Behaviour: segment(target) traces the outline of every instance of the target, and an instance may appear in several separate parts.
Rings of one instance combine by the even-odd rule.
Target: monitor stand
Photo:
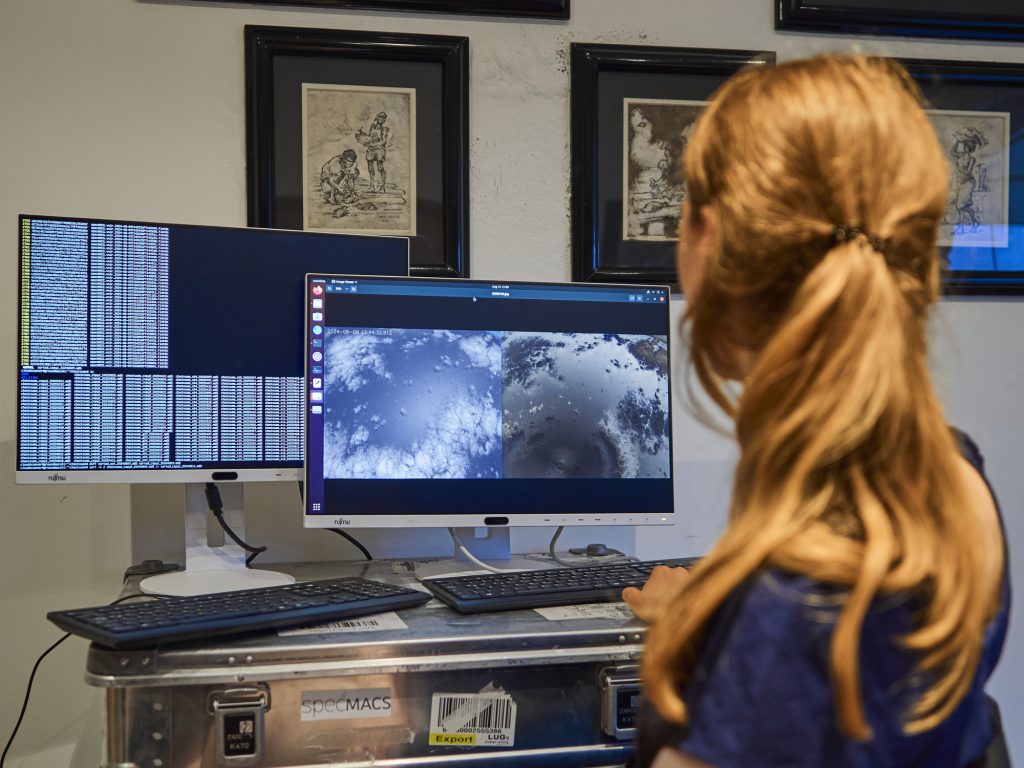
[[[554,567],[554,563],[520,557],[513,557],[511,553],[510,530],[507,526],[490,526],[478,528],[453,528],[457,540],[477,558],[493,568],[508,571],[536,570]],[[418,580],[461,575],[472,573],[476,574],[489,572],[465,556],[453,537],[454,558],[416,564],[415,575]]]
[[[224,543],[224,534],[208,507],[204,483],[188,483],[185,489],[185,509],[186,547],[185,570],[166,573],[144,579],[140,585],[142,591],[149,594],[190,595],[234,591],[294,583],[294,578],[286,574],[265,570],[247,568],[245,563],[246,553],[242,548],[231,542]],[[226,524],[244,541],[243,483],[226,483],[219,486]]]

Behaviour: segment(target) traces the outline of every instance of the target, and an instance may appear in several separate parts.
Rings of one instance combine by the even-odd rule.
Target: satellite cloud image
[[[660,337],[572,333],[507,333],[503,335],[503,468],[505,477],[638,478],[669,477],[668,342]]]
[[[669,478],[668,347],[665,337],[637,335],[346,328],[329,327],[326,331],[324,477],[359,479],[445,478]]]

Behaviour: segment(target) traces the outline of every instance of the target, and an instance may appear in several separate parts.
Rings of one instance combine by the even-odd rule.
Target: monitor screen
[[[515,283],[415,278],[368,278],[319,274],[306,278],[307,445],[305,519],[306,527],[650,524],[669,523],[673,509],[669,343],[669,290],[663,286]]]
[[[20,220],[18,435],[17,482],[194,482],[221,479],[263,480],[299,478],[303,459],[303,289],[306,272],[326,270],[389,275],[408,275],[407,239],[272,230],[24,216]]]

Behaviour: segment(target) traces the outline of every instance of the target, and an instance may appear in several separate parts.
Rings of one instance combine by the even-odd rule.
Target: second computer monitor
[[[122,482],[183,482],[298,479],[303,460],[303,303],[305,274],[321,269],[387,275],[408,275],[408,239],[400,238],[24,215],[19,225],[20,273],[17,482],[31,483]]]
[[[668,288],[664,287],[356,277],[319,274],[306,277],[306,395],[307,443],[305,524],[309,527],[387,526],[625,525],[670,523],[673,510]]]

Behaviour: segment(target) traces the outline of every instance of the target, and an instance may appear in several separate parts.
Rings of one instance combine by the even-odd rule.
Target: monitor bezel
[[[136,470],[123,468],[107,470],[15,470],[15,483],[22,485],[58,485],[114,483],[176,483],[300,481],[303,477],[303,467],[289,467],[280,469],[268,468],[211,469],[207,468],[177,468]]]
[[[282,233],[290,236],[311,237],[334,236],[396,240],[405,242],[407,273],[410,265],[409,237],[394,235],[375,235],[360,233],[327,232],[257,227],[246,227],[131,220],[46,214],[19,214],[17,231],[18,277],[16,312],[17,342],[14,349],[17,377],[14,408],[17,422],[15,428],[15,483],[19,485],[40,485],[156,483],[255,482],[300,481],[304,476],[304,465],[267,467],[237,467],[226,464],[220,467],[180,468],[176,467],[136,469],[120,467],[113,469],[18,469],[22,438],[20,418],[21,382],[22,301],[23,264],[21,251],[23,223],[27,220],[42,220],[158,227],[166,227],[209,230]],[[359,275],[366,278],[374,275]]]
[[[308,509],[308,495],[303,493],[303,527],[308,528],[336,528],[340,529],[379,528],[491,528],[573,526],[638,526],[672,525],[676,523],[675,494],[671,495],[671,510],[659,513],[605,513],[597,511],[585,514],[519,513],[495,515],[482,511],[478,513],[417,515],[371,514],[334,515],[322,513],[311,514]],[[619,289],[634,291],[656,289],[664,291],[669,361],[668,419],[672,425],[671,321],[671,287],[664,284],[580,283],[549,281],[499,280],[410,276],[406,277],[379,276],[380,280],[399,280],[409,282],[447,282],[458,285],[474,284],[492,286],[562,286],[570,288]],[[304,399],[305,440],[304,455],[308,455],[310,404],[309,313],[308,306],[304,318],[306,353],[304,357],[305,376]],[[356,280],[370,276],[316,273],[306,275],[306,302],[309,298],[311,281],[323,279]],[[669,483],[675,483],[674,448],[670,427],[669,450]],[[302,477],[304,488],[308,487],[309,464],[305,461]]]

